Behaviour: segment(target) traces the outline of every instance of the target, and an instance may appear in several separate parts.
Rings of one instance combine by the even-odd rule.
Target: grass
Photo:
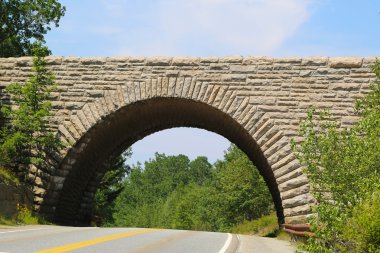
[[[17,208],[18,212],[16,217],[14,218],[10,218],[4,217],[0,215],[0,225],[6,226],[27,225],[35,225],[42,224],[47,225],[52,223],[50,223],[46,222],[44,218],[39,216],[35,214],[30,210],[26,207],[22,205],[18,205]]]
[[[292,239],[290,235],[286,232],[281,229],[277,234],[276,238],[280,240],[288,241],[292,241]]]
[[[18,212],[17,217],[17,222],[22,224],[29,225],[35,225],[40,224],[38,216],[33,214],[31,210],[30,210],[25,206],[18,204],[17,207]]]
[[[0,167],[0,184],[1,182],[7,185],[19,186],[20,185],[20,181],[19,180],[15,175],[5,168],[4,167]]]
[[[232,228],[233,233],[249,235],[254,235],[266,237],[272,237],[281,240],[291,241],[291,238],[288,233],[284,232],[283,230],[279,228],[277,217],[275,212],[270,213],[272,214],[267,215],[255,220],[251,221],[244,221],[243,223],[239,224]]]
[[[276,234],[276,232],[279,228],[276,214],[274,212],[269,215],[264,216],[258,219],[251,221],[244,221],[243,223],[239,224],[232,228],[232,232],[234,233],[250,235],[269,236],[273,235],[271,234]]]
[[[0,216],[0,225],[7,226],[13,226],[17,225],[17,224],[16,220],[7,218],[2,216]]]

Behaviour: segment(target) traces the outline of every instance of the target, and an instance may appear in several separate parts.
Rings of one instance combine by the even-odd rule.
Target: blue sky
[[[61,20],[59,28],[53,28],[46,37],[47,43],[54,55],[73,56],[110,56],[131,55],[154,56],[158,55],[187,56],[265,55],[277,57],[288,56],[380,56],[380,0],[223,0],[82,0],[78,1],[60,0],[67,8],[66,14]],[[172,154],[184,153],[193,158],[199,155],[207,155],[212,163],[221,156],[230,143],[220,136],[202,130],[186,129],[173,129],[154,134],[133,145],[133,157],[130,162],[143,161],[151,157],[157,151]]]

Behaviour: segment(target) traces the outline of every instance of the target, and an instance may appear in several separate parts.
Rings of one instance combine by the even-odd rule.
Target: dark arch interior
[[[55,211],[55,221],[62,224],[73,225],[87,224],[92,200],[92,196],[104,172],[105,165],[110,158],[119,155],[127,148],[137,141],[152,133],[162,130],[175,127],[193,127],[205,129],[219,134],[228,139],[246,153],[259,170],[267,184],[272,196],[280,223],[282,223],[284,218],[280,195],[275,178],[271,169],[261,150],[248,132],[231,117],[217,109],[206,104],[187,99],[171,98],[155,98],[144,101],[140,101],[122,108],[104,118],[88,131],[69,153],[63,162],[61,166],[70,161],[76,161],[67,177],[62,189]],[[80,152],[75,152],[83,142],[87,143],[86,147]],[[87,201],[88,205],[84,205]]]

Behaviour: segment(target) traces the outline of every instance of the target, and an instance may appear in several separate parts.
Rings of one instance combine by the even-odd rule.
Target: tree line
[[[125,165],[111,170],[105,174],[105,179],[109,178],[109,174],[121,174],[114,171],[124,171],[125,177],[97,191],[95,199],[97,213],[102,216],[104,225],[121,226],[170,228],[197,230],[220,231],[228,231],[233,227],[245,221],[250,221],[270,213],[273,208],[273,202],[264,180],[247,156],[239,149],[232,144],[225,154],[223,159],[218,161],[214,164],[209,163],[206,157],[198,157],[192,161],[185,155],[168,156],[164,154],[156,153],[154,158],[144,163],[144,165],[138,164],[131,168]],[[121,184],[122,189],[116,198],[112,189],[117,190]]]

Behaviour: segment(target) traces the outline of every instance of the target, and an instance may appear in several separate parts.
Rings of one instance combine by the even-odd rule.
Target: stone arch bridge
[[[291,138],[297,138],[298,123],[310,105],[330,109],[333,115],[340,121],[342,126],[348,126],[355,121],[355,114],[352,108],[355,100],[367,92],[375,77],[369,70],[376,58],[338,58],[318,57],[296,58],[244,57],[202,58],[140,57],[83,58],[75,57],[47,57],[48,67],[56,77],[57,89],[52,95],[53,103],[53,116],[50,124],[52,129],[67,146],[49,159],[47,168],[30,171],[38,176],[34,187],[36,208],[55,221],[71,224],[87,220],[90,215],[93,196],[107,166],[107,162],[138,140],[159,130],[184,126],[201,128],[218,133],[237,145],[247,154],[263,176],[270,190],[280,222],[302,223],[311,212],[310,207],[313,203],[307,179],[289,144]],[[11,82],[24,82],[30,74],[31,58],[0,58],[0,96],[3,103],[9,99],[2,89]]]

